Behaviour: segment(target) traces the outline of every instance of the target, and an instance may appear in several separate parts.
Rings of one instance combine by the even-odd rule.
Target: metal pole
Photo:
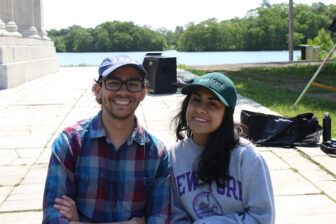
[[[311,84],[315,79],[322,69],[326,63],[328,59],[329,59],[336,47],[336,43],[333,48],[330,51],[319,67],[317,71],[316,71],[314,75],[304,89],[299,97],[296,101],[294,105],[292,106],[294,107],[298,104],[301,99],[305,94],[309,88]]]
[[[294,40],[294,22],[293,4],[293,0],[289,0],[289,26],[288,41],[289,59],[290,62],[294,61],[293,60],[294,42],[293,44]]]

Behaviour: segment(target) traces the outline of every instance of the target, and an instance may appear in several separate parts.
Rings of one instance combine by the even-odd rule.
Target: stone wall
[[[47,37],[47,33],[43,28],[42,0],[0,0],[0,89],[4,89],[14,87],[25,82],[50,73],[58,72],[59,67],[53,42]]]

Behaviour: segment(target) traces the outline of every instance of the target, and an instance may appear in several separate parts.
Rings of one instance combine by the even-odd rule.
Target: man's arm
[[[169,181],[170,175],[170,167],[167,153],[165,149],[162,152],[162,153],[158,168],[154,179],[153,184],[151,187],[151,191],[149,194],[149,199],[146,206],[147,222],[148,224],[163,223],[161,224],[168,223],[168,219],[170,206],[170,179]]]
[[[56,199],[56,203],[54,206],[61,214],[69,220],[70,220],[70,224],[87,224],[83,222],[79,222],[78,214],[75,201],[68,197],[66,196],[61,197],[63,198],[58,198]],[[146,221],[144,217],[140,218],[135,217],[127,221],[106,223],[104,224],[146,224]],[[103,224],[105,223],[101,223],[99,224]]]
[[[50,159],[47,176],[45,184],[44,194],[43,201],[43,219],[42,223],[51,223],[55,224],[60,223],[69,223],[69,220],[62,215],[54,206],[56,198],[60,198],[64,195],[67,195],[69,197],[73,197],[74,193],[74,173],[73,173],[75,164],[74,163],[74,153],[72,148],[69,142],[68,136],[63,132],[54,142],[52,146],[51,158]]]

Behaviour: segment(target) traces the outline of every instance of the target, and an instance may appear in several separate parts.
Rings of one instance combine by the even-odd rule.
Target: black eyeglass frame
[[[127,90],[130,92],[140,92],[144,89],[145,85],[145,81],[144,80],[134,79],[129,79],[125,81],[122,80],[118,78],[112,77],[111,78],[103,79],[102,80],[104,83],[105,88],[110,91],[118,91],[123,87],[121,86],[125,85]],[[117,81],[121,84],[120,85],[118,88],[114,89],[109,88],[106,81],[109,81],[107,80],[112,80]],[[130,83],[132,82],[136,82],[140,84],[141,85],[141,89],[133,91],[129,86],[129,82]]]

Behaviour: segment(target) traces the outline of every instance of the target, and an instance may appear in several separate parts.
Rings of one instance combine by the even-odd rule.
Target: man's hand
[[[127,221],[116,222],[108,223],[99,223],[102,224],[146,224],[146,219],[144,218],[139,218],[135,217]],[[88,224],[90,223],[76,222],[70,222],[70,224]]]
[[[58,210],[62,215],[71,221],[78,222],[79,220],[78,211],[77,213],[76,203],[70,198],[64,195],[62,198],[56,198],[55,201],[54,208]]]
[[[146,222],[145,218],[142,218],[134,217],[130,220],[132,224],[146,224]]]
[[[58,210],[61,214],[69,220],[71,224],[80,224],[83,222],[79,222],[79,218],[75,202],[70,198],[64,195],[62,198],[56,198],[55,201],[54,208]],[[119,222],[114,222],[110,224],[146,224],[146,220],[143,216],[142,218],[137,217],[133,217],[133,218],[127,221]]]

